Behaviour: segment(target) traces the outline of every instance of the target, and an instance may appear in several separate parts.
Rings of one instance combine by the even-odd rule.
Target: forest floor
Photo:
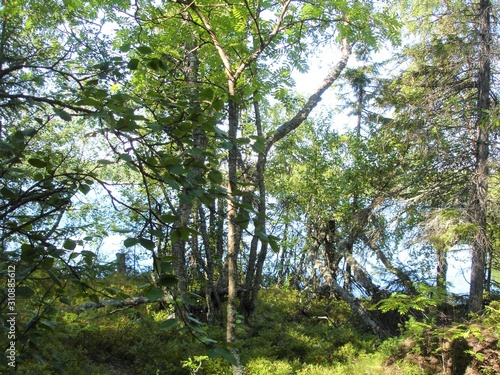
[[[256,314],[250,324],[238,323],[238,347],[245,370],[245,375],[325,375],[428,374],[451,375],[500,374],[500,302],[493,302],[485,315],[466,322],[437,326],[431,322],[407,320],[401,335],[382,341],[361,327],[360,323],[347,304],[342,301],[308,297],[297,291],[272,288],[262,291]],[[31,348],[38,354],[34,357],[26,356],[18,365],[16,374],[127,375],[231,375],[231,367],[226,359],[209,353],[206,346],[195,339],[189,330],[163,324],[171,315],[171,311],[160,309],[158,304],[146,304],[118,311],[114,307],[76,312],[60,310],[57,317],[57,327],[53,327]],[[209,337],[220,342],[224,342],[224,328],[222,324],[201,327]]]

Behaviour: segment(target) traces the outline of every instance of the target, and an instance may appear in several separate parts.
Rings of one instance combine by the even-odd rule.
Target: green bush
[[[399,351],[401,345],[402,339],[398,337],[396,338],[391,338],[387,339],[380,343],[380,344],[377,349],[377,352],[381,354],[384,358],[388,359],[397,355]]]
[[[497,331],[500,335],[500,301],[492,301],[490,304],[485,307],[485,310],[486,314],[483,320],[484,325],[488,327],[490,327]]]
[[[251,360],[246,366],[245,371],[245,375],[271,375],[269,374],[278,375],[292,375],[296,373],[293,365],[286,361],[280,360],[276,360],[265,358],[257,358]]]

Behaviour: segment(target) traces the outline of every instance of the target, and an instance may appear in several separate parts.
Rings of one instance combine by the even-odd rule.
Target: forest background
[[[62,1],[4,1],[1,6],[0,65],[0,256],[3,365],[8,370],[74,372],[79,359],[64,350],[63,340],[95,342],[104,326],[128,331],[136,316],[155,316],[150,322],[167,342],[196,341],[209,357],[190,354],[168,371],[158,357],[144,373],[198,371],[203,361],[240,375],[258,355],[245,349],[245,340],[257,337],[265,303],[277,308],[273,320],[301,316],[334,329],[348,321],[374,345],[409,332],[424,335],[424,328],[481,317],[497,322],[500,283],[498,155],[497,4],[490,1],[251,1]],[[467,254],[470,271],[468,295],[450,293],[449,261]],[[294,76],[312,71],[319,81],[309,95],[299,94]],[[110,238],[124,238],[115,262],[104,260]],[[308,362],[302,358],[288,373],[298,373]],[[331,366],[343,356],[321,356]],[[76,346],[73,353],[93,352],[91,347]],[[52,337],[61,344],[49,348],[44,344]],[[475,351],[466,358],[485,364]],[[339,124],[348,118],[350,126],[339,132]],[[123,313],[114,322],[94,323]],[[147,269],[137,266],[144,260],[153,266]],[[350,336],[338,348],[357,340]],[[294,312],[281,310],[287,302]]]

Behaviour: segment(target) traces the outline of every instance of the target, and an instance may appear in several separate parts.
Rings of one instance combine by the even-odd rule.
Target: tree
[[[360,41],[369,51],[386,39],[395,39],[396,21],[369,2],[323,2],[313,5],[291,0],[279,3],[241,1],[224,7],[212,2],[139,2],[132,5],[118,1],[95,6],[68,0],[53,18],[44,18],[38,2],[10,6],[4,13],[0,99],[12,122],[1,127],[1,151],[6,161],[2,176],[2,211],[13,220],[5,221],[3,238],[6,248],[19,239],[27,243],[6,256],[21,256],[29,272],[41,269],[57,285],[71,275],[81,282],[82,293],[99,306],[99,295],[112,297],[92,285],[93,278],[82,279],[82,270],[74,265],[75,258],[90,266],[95,260],[94,251],[78,250],[90,243],[84,227],[65,231],[62,222],[77,226],[70,211],[77,203],[78,194],[106,195],[117,216],[125,218],[114,230],[128,235],[124,242],[126,249],[138,245],[151,252],[154,268],[152,284],[143,290],[148,300],[160,300],[168,293],[187,303],[193,279],[202,280],[210,315],[220,295],[228,294],[226,341],[233,346],[236,340],[236,316],[240,291],[240,310],[250,321],[262,281],[269,247],[278,250],[277,238],[269,234],[267,211],[266,164],[276,145],[303,125],[324,94],[346,67],[353,45]],[[270,127],[265,124],[274,103],[295,100],[287,90],[294,85],[289,75],[294,69],[307,71],[307,56],[320,45],[341,53],[317,91]],[[88,140],[102,148],[82,163],[80,155],[64,148],[70,141],[79,146]],[[85,141],[63,130],[55,143],[51,133],[78,124],[86,135]],[[98,18],[103,15],[116,22],[113,44],[103,32],[105,20]],[[194,327],[188,311],[179,308],[178,316],[190,328]],[[23,128],[30,117],[35,119],[37,128]],[[20,226],[13,226],[14,219],[27,220]],[[241,366],[233,361],[235,374],[242,371]],[[218,215],[225,214],[225,223]]]
[[[98,177],[99,165],[92,160],[96,155],[86,149],[84,137],[96,109],[88,103],[88,94],[93,81],[107,69],[104,63],[109,56],[106,51],[107,41],[101,36],[101,27],[93,8],[69,9],[55,2],[28,1],[23,3],[5,2],[0,11],[0,160],[0,216],[1,266],[2,273],[15,267],[15,285],[18,311],[16,336],[18,353],[22,359],[27,353],[36,354],[36,338],[50,325],[55,303],[69,303],[64,291],[69,278],[78,284],[85,295],[94,295],[95,289],[88,280],[88,271],[95,259],[95,253],[78,249],[83,243],[85,228],[68,222],[68,213],[78,208],[78,197],[87,194]],[[8,294],[2,289],[0,304],[4,312],[8,305]],[[82,22],[78,16],[85,17],[90,23]]]
[[[491,116],[490,118],[492,87],[491,62],[493,58],[490,20],[492,8],[490,3],[482,1],[477,4],[455,2],[437,6],[431,10],[432,14],[423,12],[430,25],[432,19],[432,28],[423,28],[422,42],[407,50],[406,55],[412,58],[413,63],[403,76],[398,87],[401,91],[400,119],[412,119],[414,126],[411,135],[427,138],[429,144],[435,145],[437,153],[433,158],[434,172],[429,171],[428,176],[435,176],[429,188],[438,194],[434,208],[443,208],[456,210],[467,217],[475,233],[467,232],[461,239],[470,244],[472,253],[472,267],[469,310],[476,313],[482,309],[486,258],[492,248],[487,233],[487,196],[488,192]],[[413,107],[410,102],[420,103]]]
[[[481,0],[477,9],[478,35],[477,100],[477,110],[474,129],[476,133],[475,144],[475,175],[472,181],[473,185],[471,194],[472,198],[471,207],[472,222],[477,225],[477,232],[472,244],[472,255],[469,312],[480,312],[483,307],[483,297],[487,255],[491,254],[491,242],[487,234],[487,198],[488,194],[490,138],[491,118],[489,112],[491,108],[490,96],[491,92],[491,46],[492,42],[491,35],[491,2],[487,0]]]

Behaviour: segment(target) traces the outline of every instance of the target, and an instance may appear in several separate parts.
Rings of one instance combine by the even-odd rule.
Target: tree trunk
[[[199,91],[196,85],[198,80],[199,62],[196,50],[189,41],[184,47],[186,54],[183,69],[184,79],[186,83],[186,88],[185,93],[192,106],[199,107],[198,101]],[[179,236],[178,240],[172,244],[172,255],[176,258],[174,262],[174,271],[178,279],[178,283],[177,287],[180,293],[187,292],[188,283],[186,265],[186,247],[187,241],[183,236]],[[180,200],[176,214],[178,218],[173,227],[173,232],[178,231],[188,226],[192,209],[192,202],[187,202]],[[205,142],[198,139],[199,137],[203,137],[203,131],[195,130],[193,137],[197,143],[201,143],[202,148]],[[188,192],[185,187],[182,192],[188,196]],[[195,168],[195,175],[201,172]],[[189,17],[188,12],[185,17]]]
[[[475,173],[472,185],[471,213],[472,221],[477,227],[477,232],[472,243],[472,253],[469,308],[469,312],[480,312],[483,307],[483,296],[486,265],[486,256],[489,252],[490,245],[487,233],[487,200],[488,184],[489,130],[490,86],[491,79],[490,54],[491,37],[490,33],[491,27],[490,23],[491,5],[490,0],[480,0],[479,5],[478,23],[479,27],[478,64],[478,100],[477,104],[476,135]]]
[[[390,335],[389,331],[384,328],[381,323],[377,321],[377,319],[373,317],[368,309],[356,298],[337,283],[336,279],[336,275],[331,273],[327,266],[316,260],[316,253],[321,245],[317,238],[308,251],[310,257],[314,262],[314,267],[318,270],[325,281],[332,289],[334,294],[338,296],[348,303],[352,310],[357,314],[364,324],[367,327],[375,333],[379,338],[384,339],[389,337]],[[324,255],[328,257],[328,254]]]
[[[259,240],[258,232],[266,234],[266,190],[264,176],[266,161],[266,156],[265,152],[259,152],[255,172],[253,178],[257,185],[259,193],[257,204],[257,215],[254,220],[255,234],[251,244],[251,258],[248,263],[248,269],[245,287],[244,297],[241,304],[246,323],[250,321],[254,312],[256,306],[258,294],[262,280],[262,273],[263,267],[267,254],[268,243],[265,241],[261,241],[260,251],[257,257],[257,247]],[[263,132],[259,104],[255,97],[253,103],[255,118],[255,124],[257,132],[257,136],[263,138]]]
[[[282,245],[277,256],[277,265],[276,269],[277,277],[277,282],[276,282],[279,287],[282,287],[286,278],[288,277],[288,273],[286,269],[285,262],[287,258],[288,254],[286,250],[286,247]],[[288,230],[289,224],[285,223],[284,225],[282,243],[286,243],[288,239]]]
[[[177,289],[181,294],[187,291],[188,283],[186,265],[186,240],[180,237],[176,242],[172,244],[172,256],[176,258],[173,263],[174,267],[174,272],[178,279]],[[173,227],[173,231],[178,231],[188,225],[192,207],[191,203],[180,202],[176,213],[178,218]]]
[[[126,254],[124,253],[116,253],[117,268],[117,272],[120,274],[125,274],[127,269],[126,264]]]
[[[447,251],[443,248],[437,248],[437,261],[436,284],[438,288],[445,292],[446,292],[447,288],[447,272],[448,268],[447,255]]]
[[[364,233],[361,237],[364,242],[369,246],[387,270],[393,274],[398,277],[398,278],[406,288],[409,294],[416,294],[416,291],[412,281],[408,274],[393,265],[384,253],[375,242],[366,235]]]
[[[200,232],[202,236],[205,256],[205,298],[207,305],[207,309],[206,318],[208,323],[212,323],[215,322],[218,312],[219,306],[218,295],[215,290],[214,277],[215,267],[214,262],[213,251],[210,239],[210,234],[207,228],[206,217],[204,209],[200,206],[198,209],[199,224]]]
[[[226,341],[230,344],[234,343],[236,339],[237,292],[238,286],[238,273],[237,262],[240,244],[241,232],[238,224],[236,220],[238,212],[237,203],[237,173],[238,153],[237,146],[238,116],[238,106],[236,102],[234,89],[230,81],[230,97],[228,105],[229,140],[234,144],[229,151],[228,164],[228,235],[227,254],[228,276],[228,295],[226,325]],[[235,348],[231,351],[236,358],[238,365],[233,366],[233,375],[239,375],[243,374],[243,370],[239,360],[239,354]]]

